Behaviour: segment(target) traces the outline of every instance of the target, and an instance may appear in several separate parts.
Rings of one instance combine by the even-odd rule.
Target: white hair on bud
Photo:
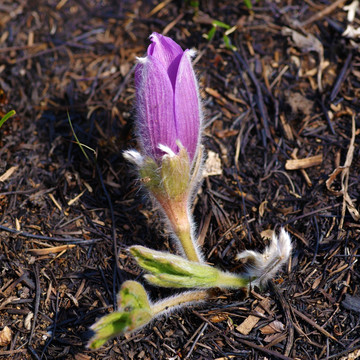
[[[289,234],[282,228],[278,237],[274,234],[268,247],[266,247],[263,253],[250,250],[246,250],[237,255],[237,260],[242,259],[247,260],[247,275],[251,278],[255,278],[254,283],[257,284],[264,284],[273,277],[276,273],[288,260],[291,254],[292,248],[291,240]]]
[[[137,63],[144,64],[148,61],[148,58],[146,57],[136,57],[136,60],[139,62]]]
[[[176,155],[173,150],[169,147],[165,145],[161,144],[159,144],[158,147],[160,150],[164,152],[171,157],[177,156]]]
[[[139,168],[142,167],[142,166],[144,162],[144,158],[138,151],[134,150],[128,150],[123,152],[123,155],[125,159],[139,167]]]
[[[194,58],[196,55],[197,51],[194,49],[189,49],[187,53],[188,54],[190,58]]]

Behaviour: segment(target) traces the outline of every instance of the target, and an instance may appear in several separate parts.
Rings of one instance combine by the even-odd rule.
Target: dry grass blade
[[[339,167],[335,169],[326,182],[327,189],[335,195],[339,196],[343,195],[343,200],[342,215],[339,227],[341,230],[343,226],[346,208],[347,208],[352,217],[356,221],[360,221],[360,215],[348,193],[349,175],[351,164],[352,164],[355,147],[356,128],[355,121],[355,117],[353,114],[352,119],[352,134],[344,166]],[[337,191],[333,190],[331,186],[339,174],[341,174],[341,190]]]
[[[75,247],[77,245],[71,244],[67,245],[64,245],[47,248],[41,249],[29,249],[28,251],[35,255],[39,256],[40,255],[45,255],[53,253],[58,253]]]

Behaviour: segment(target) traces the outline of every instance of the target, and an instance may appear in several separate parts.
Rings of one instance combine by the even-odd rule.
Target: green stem
[[[247,287],[249,283],[250,279],[245,278],[238,275],[219,271],[219,275],[216,282],[215,286],[222,288],[233,288],[237,289]]]
[[[198,291],[187,292],[171,297],[167,298],[154,304],[151,308],[152,316],[154,317],[171,308],[181,305],[185,303],[202,301],[208,298],[210,294],[208,290],[200,290]]]
[[[185,230],[180,230],[176,231],[175,229],[175,233],[178,237],[180,241],[186,256],[188,260],[196,262],[201,262],[201,260],[195,246],[191,233],[190,226],[189,227],[189,228],[184,231]]]
[[[172,229],[179,240],[181,244],[185,254],[188,260],[196,262],[202,262],[194,241],[193,238],[191,222],[191,215],[188,210],[188,201],[189,195],[185,192],[182,197],[178,199],[171,199],[165,196],[157,195],[156,197],[163,209],[165,214],[170,222]]]

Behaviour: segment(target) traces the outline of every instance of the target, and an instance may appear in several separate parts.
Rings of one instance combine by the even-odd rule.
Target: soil
[[[360,72],[359,37],[343,34],[346,29],[359,27],[359,9],[354,20],[348,18],[347,0],[258,0],[250,11],[243,1],[188,1],[2,0],[0,6],[0,117],[14,108],[16,115],[7,121],[0,131],[0,359],[27,359],[354,359],[360,356],[360,274],[359,261],[360,233],[359,212],[360,186],[360,120],[359,116]],[[85,347],[92,334],[89,328],[97,319],[113,310],[117,293],[124,280],[136,279],[144,283],[154,300],[177,292],[151,287],[144,282],[141,271],[126,251],[129,245],[140,244],[159,250],[176,251],[154,205],[146,199],[133,169],[122,157],[123,150],[137,147],[134,135],[134,94],[133,71],[137,56],[143,56],[149,43],[148,36],[155,31],[169,35],[184,48],[197,48],[194,64],[199,80],[205,113],[203,142],[208,158],[215,158],[217,172],[206,176],[196,198],[194,213],[206,261],[228,271],[237,272],[241,266],[235,259],[237,253],[245,249],[262,250],[268,243],[268,235],[284,226],[289,231],[294,247],[291,261],[264,289],[252,288],[249,293],[228,291],[201,305],[193,305],[156,320],[138,332],[121,336],[94,352]],[[210,32],[214,20],[223,22],[227,27],[218,26],[214,35]],[[80,148],[73,133],[84,146]]]

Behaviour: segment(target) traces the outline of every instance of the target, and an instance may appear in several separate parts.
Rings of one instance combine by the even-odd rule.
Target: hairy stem
[[[175,234],[176,234],[180,241],[186,256],[188,260],[196,262],[201,262],[200,257],[197,251],[193,240],[192,237],[190,226],[189,227],[189,228],[185,230],[185,231],[181,229],[177,231],[175,229]]]
[[[153,317],[159,315],[163,312],[168,310],[171,308],[176,307],[182,305],[186,303],[197,302],[202,301],[208,298],[210,294],[208,290],[200,290],[198,291],[185,292],[175,296],[167,298],[156,303],[151,307]]]
[[[174,233],[179,240],[186,256],[188,260],[196,262],[201,262],[201,257],[197,249],[195,242],[193,238],[192,230],[191,217],[188,210],[188,195],[184,194],[183,198],[176,200],[170,200],[167,198],[161,196],[157,196],[157,199],[162,207],[166,215],[169,220],[171,226]]]

